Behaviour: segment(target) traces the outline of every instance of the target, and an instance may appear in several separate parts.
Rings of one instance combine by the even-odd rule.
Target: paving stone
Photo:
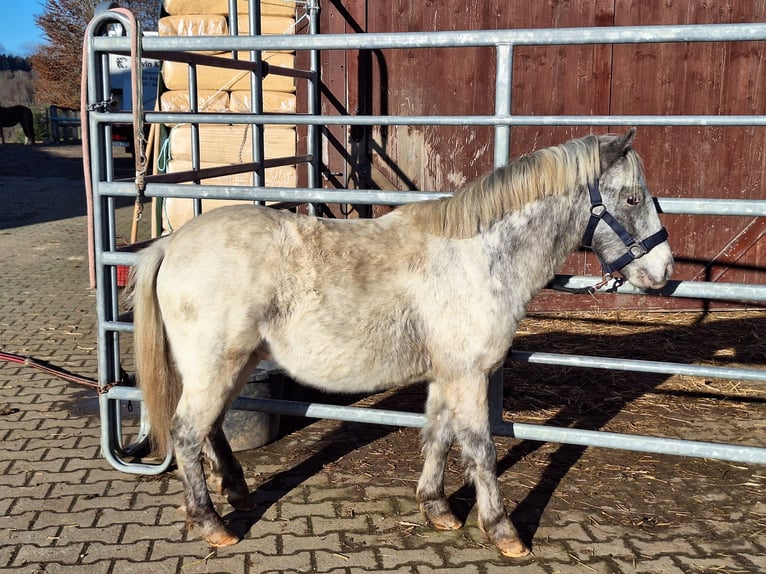
[[[687,574],[706,571],[702,570],[689,570],[683,567],[672,556],[662,556],[652,559],[636,559],[628,561],[617,559],[613,561],[616,566],[619,567],[621,572],[641,574]]]
[[[4,529],[0,528],[0,539],[5,543],[17,545],[23,544],[27,545],[50,546],[55,545],[57,540],[59,539],[58,535],[60,528],[56,526],[49,527],[35,530],[31,529]]]
[[[460,567],[459,572],[462,574],[480,574],[485,571],[489,574],[489,568],[493,565],[489,564],[485,564],[485,569],[480,570],[478,564],[465,564]],[[445,570],[442,568],[436,568],[426,565],[419,565],[415,567],[417,574],[438,574]],[[508,570],[507,565],[502,566],[504,573]],[[494,572],[499,572],[499,570],[495,570]],[[453,568],[451,564],[449,568]]]
[[[403,550],[388,547],[379,549],[380,559],[384,568],[397,568],[403,565],[411,564],[414,565],[426,565],[434,567],[445,567],[447,564],[436,552],[434,548],[427,548],[415,550]]]
[[[256,553],[262,556],[267,556],[278,557],[281,553],[281,536],[274,534],[258,534],[251,531],[246,534],[244,538],[240,541],[235,549],[226,550],[222,548],[218,550],[219,554],[223,555],[225,551],[238,552]]]
[[[162,560],[174,556],[187,558],[196,561],[203,560],[207,557],[216,555],[216,552],[200,539],[194,539],[170,543],[163,543],[159,540],[154,544],[150,545],[150,551],[147,560],[152,561]],[[222,548],[222,552],[226,550]]]
[[[61,546],[50,546],[22,545],[13,560],[12,566],[23,566],[29,564],[53,562],[70,565],[78,564],[82,557],[85,544],[83,543]]]
[[[96,528],[92,527],[70,526],[59,528],[57,538],[57,545],[62,545],[77,542],[97,542],[105,544],[119,544],[124,527],[123,525],[114,525],[109,527],[100,527]]]
[[[378,567],[376,552],[370,549],[352,551],[348,550],[330,551],[318,550],[314,553],[316,564],[316,568],[318,572],[329,572],[343,568],[349,569],[353,572],[368,571]]]
[[[291,554],[301,550],[314,550],[331,549],[339,552],[342,547],[338,533],[329,533],[321,536],[296,536],[289,534],[282,535],[282,551],[287,554]]]
[[[146,540],[183,541],[185,534],[185,529],[183,525],[179,526],[175,525],[165,526],[138,524],[129,524],[124,526],[124,533],[121,542],[125,544],[131,544],[137,541]]]
[[[506,573],[512,570],[516,570],[525,574],[548,574],[555,571],[545,567],[534,559],[528,558],[523,558],[525,559],[497,561],[486,562],[484,565],[484,570],[486,574],[501,574]]]
[[[351,499],[356,499],[360,497],[359,489],[352,487],[329,488],[325,487],[314,487],[307,489],[306,498],[307,502],[312,503],[337,500],[344,501]]]
[[[223,573],[232,574],[245,574],[248,570],[247,557],[243,555],[233,555],[224,557],[220,556],[215,556],[208,559],[196,560],[192,558],[182,558],[180,568],[182,572],[186,573],[197,574]]]
[[[106,560],[121,559],[134,559],[138,561],[144,560],[148,557],[150,545],[148,541],[137,541],[130,544],[106,544],[94,541],[86,544],[83,550],[83,555],[81,559],[81,564],[90,564]]]
[[[322,535],[330,532],[351,533],[367,533],[371,529],[367,516],[356,516],[349,518],[328,518],[315,516],[311,518],[311,524],[312,530],[315,535]]]
[[[307,503],[283,502],[280,506],[279,516],[283,519],[290,519],[303,516],[313,516],[336,517],[337,513],[334,504],[328,501],[317,503]]]
[[[252,559],[255,571],[260,574],[283,573],[291,572],[300,573],[314,572],[313,558],[311,552],[298,552],[300,553],[282,555],[277,559],[270,557],[259,557],[256,553],[252,554]]]
[[[173,574],[185,572],[179,567],[180,557],[172,557],[163,560],[149,561],[119,560],[115,560],[109,563],[114,565],[114,569],[112,570],[112,574]],[[89,570],[88,574],[90,574],[90,568],[94,565],[89,565]]]
[[[114,524],[126,524],[133,523],[149,525],[155,524],[158,513],[158,509],[128,510],[109,508],[104,508],[97,522],[97,526],[108,526]]]
[[[38,572],[48,574],[81,574],[85,570],[90,574],[107,574],[111,571],[115,574],[120,570],[111,570],[111,563],[106,561],[95,564],[90,564],[86,567],[81,564],[69,565],[54,563],[46,563],[39,566]],[[28,568],[26,571],[29,572]]]

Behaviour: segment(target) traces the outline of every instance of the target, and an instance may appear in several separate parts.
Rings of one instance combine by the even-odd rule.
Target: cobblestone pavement
[[[241,456],[259,509],[251,513],[226,515],[245,538],[237,546],[213,551],[184,527],[179,481],[171,474],[155,477],[128,475],[112,469],[100,455],[96,393],[19,364],[0,363],[0,571],[27,573],[153,573],[379,572],[409,574],[441,572],[492,574],[505,570],[529,573],[737,573],[766,571],[766,468],[760,466],[540,444],[497,438],[502,487],[514,520],[533,547],[533,557],[520,561],[504,560],[485,540],[477,526],[470,491],[462,486],[459,462],[451,458],[447,475],[453,502],[468,522],[459,532],[435,532],[423,523],[413,496],[420,463],[416,430],[373,427],[327,421],[291,421],[287,433],[276,442]],[[96,376],[95,296],[87,280],[84,194],[77,149],[0,146],[0,351],[33,357],[88,377]],[[691,422],[710,439],[763,441],[766,418],[762,401],[753,400],[747,417],[728,425],[729,413],[716,403]],[[373,403],[395,400],[422,401],[422,389],[415,388],[404,395],[371,399]],[[231,512],[217,497],[222,513]]]

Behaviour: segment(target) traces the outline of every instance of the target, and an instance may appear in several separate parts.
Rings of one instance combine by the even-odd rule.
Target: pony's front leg
[[[455,530],[461,527],[462,523],[452,512],[444,493],[444,472],[447,455],[454,438],[451,415],[442,398],[442,390],[437,383],[430,383],[426,408],[427,423],[421,434],[422,449],[424,457],[424,463],[416,493],[422,511],[426,518],[437,530]]]
[[[198,527],[202,535],[210,545],[218,547],[236,544],[240,539],[230,532],[221,518],[215,510],[209,495],[202,463],[202,442],[207,434],[196,425],[193,418],[180,416],[176,411],[171,428],[171,435],[180,477],[184,487],[185,507],[187,519],[187,527]]]
[[[497,477],[496,462],[496,449],[491,435],[488,414],[486,379],[472,381],[462,381],[459,387],[451,388],[450,401],[452,407],[455,434],[461,446],[462,458],[466,466],[466,478],[474,484],[477,500],[479,526],[491,542],[495,544],[504,556],[516,558],[528,555],[530,551],[521,540],[505,509]]]

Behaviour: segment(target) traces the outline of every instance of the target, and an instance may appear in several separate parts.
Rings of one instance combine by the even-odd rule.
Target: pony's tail
[[[166,239],[160,239],[142,251],[138,263],[133,267],[129,287],[132,291],[132,300],[134,324],[134,344],[137,382],[143,393],[143,403],[151,428],[154,445],[163,454],[169,452],[171,423],[181,392],[181,381],[173,361],[165,332],[163,321],[156,294],[156,280],[158,271],[165,255]]]

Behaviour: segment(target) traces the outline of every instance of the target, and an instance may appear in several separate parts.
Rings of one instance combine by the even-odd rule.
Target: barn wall
[[[512,113],[520,115],[766,114],[766,67],[763,42],[719,44],[714,43],[521,47],[514,49]],[[401,1],[335,0],[322,5],[322,32],[344,33],[562,27],[755,22],[766,20],[766,0],[695,3],[643,3],[620,0],[523,2],[516,0],[452,0],[419,2]],[[495,54],[493,49],[454,49],[432,50],[395,50],[322,54],[325,114],[341,110],[353,114],[490,114],[494,113]],[[454,190],[492,168],[492,127],[401,127],[354,129],[330,128],[332,143],[327,159],[336,185],[422,190]],[[640,129],[636,146],[645,161],[648,182],[655,196],[766,199],[766,128],[646,127]],[[762,218],[699,216],[663,216],[678,263],[676,278],[719,280],[729,282],[766,283],[766,221]],[[699,308],[700,302],[643,297],[601,297],[598,303],[586,298],[544,293],[533,302],[533,310],[628,306],[644,308]],[[511,131],[512,157],[600,129],[515,127]],[[579,253],[569,260],[561,272],[576,274],[599,274],[595,256]]]

